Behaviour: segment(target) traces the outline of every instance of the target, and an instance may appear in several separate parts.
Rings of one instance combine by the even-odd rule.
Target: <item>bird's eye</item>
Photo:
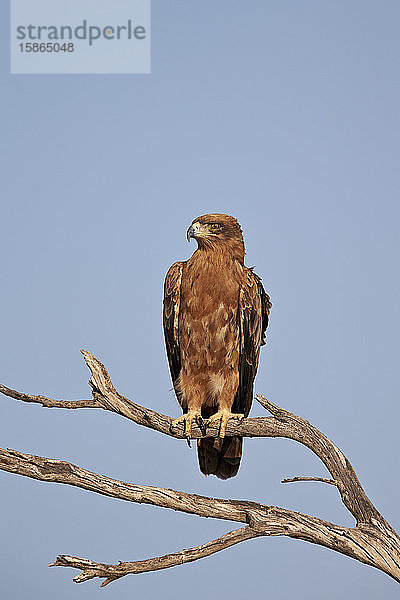
[[[221,224],[217,223],[213,223],[211,224],[210,225],[210,226],[213,231],[216,231],[222,228]]]

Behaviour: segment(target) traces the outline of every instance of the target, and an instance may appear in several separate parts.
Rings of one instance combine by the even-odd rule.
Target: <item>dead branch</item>
[[[260,534],[255,530],[247,526],[237,530],[231,531],[220,537],[195,548],[185,549],[180,552],[140,561],[130,562],[119,562],[118,565],[109,565],[97,563],[87,559],[66,555],[61,555],[57,557],[56,561],[48,566],[67,566],[83,571],[72,579],[77,583],[80,583],[96,577],[105,578],[100,587],[102,587],[128,574],[136,574],[164,569],[175,566],[195,561],[201,558],[209,556],[219,551],[243,541],[253,538]]]
[[[83,488],[93,492],[133,502],[144,503],[202,516],[246,523],[245,527],[232,531],[217,539],[197,547],[161,557],[135,562],[121,562],[117,565],[109,565],[67,555],[60,555],[51,566],[68,566],[82,570],[73,580],[79,583],[95,577],[104,578],[103,586],[128,574],[157,570],[196,560],[253,537],[284,535],[327,547],[381,570],[400,583],[400,538],[375,508],[365,493],[350,463],[337,446],[307,421],[277,406],[262,396],[257,396],[258,402],[271,413],[272,417],[232,420],[227,425],[227,435],[239,435],[245,437],[285,437],[301,443],[311,449],[326,466],[332,478],[308,477],[295,477],[282,481],[319,481],[337,486],[343,503],[356,519],[356,527],[346,528],[312,516],[281,508],[245,501],[217,499],[157,487],[136,485],[115,480],[83,469],[68,462],[25,454],[12,450],[0,450],[0,469],[40,480],[61,483]],[[87,351],[82,351],[91,374],[92,399],[75,401],[57,400],[21,393],[1,385],[0,391],[7,396],[27,402],[37,403],[48,408],[101,408],[121,415],[139,424],[180,439],[185,439],[182,424],[172,430],[172,418],[131,402],[116,391],[103,364]],[[191,438],[217,436],[216,426],[207,428],[205,434],[194,424]]]
[[[306,481],[319,482],[330,484],[335,486],[337,485],[336,481],[333,480],[328,478],[318,477],[297,477],[299,476],[291,478],[286,478],[282,480],[281,479],[281,483],[302,482]]]

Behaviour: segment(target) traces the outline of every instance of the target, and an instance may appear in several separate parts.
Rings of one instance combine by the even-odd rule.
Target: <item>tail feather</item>
[[[242,454],[242,438],[237,436],[227,437],[222,439],[218,438],[203,438],[198,441],[198,454],[199,466],[202,473],[206,475],[214,474],[221,479],[227,479],[235,476],[238,471]]]

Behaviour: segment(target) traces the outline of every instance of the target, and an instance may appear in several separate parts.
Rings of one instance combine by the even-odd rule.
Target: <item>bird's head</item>
[[[230,215],[214,213],[200,216],[195,219],[187,230],[187,238],[189,242],[191,238],[197,239],[199,250],[220,250],[231,253],[243,263],[245,251],[242,231],[240,225],[236,219]]]

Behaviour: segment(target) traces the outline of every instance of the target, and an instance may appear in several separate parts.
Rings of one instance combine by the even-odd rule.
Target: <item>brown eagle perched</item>
[[[222,479],[233,477],[238,472],[242,451],[242,437],[225,437],[226,425],[230,417],[244,418],[249,414],[253,397],[253,384],[258,365],[260,348],[265,342],[265,336],[271,304],[258,276],[244,265],[245,250],[241,227],[234,217],[223,214],[207,214],[199,217],[193,221],[187,232],[187,239],[195,238],[199,247],[188,261],[174,263],[169,270],[165,279],[163,321],[166,346],[171,375],[175,392],[184,414],[173,423],[184,421],[185,435],[190,438],[192,422],[207,419],[209,424],[219,422],[219,438],[203,438],[198,441],[198,455],[200,470],[206,475],[213,474]]]

